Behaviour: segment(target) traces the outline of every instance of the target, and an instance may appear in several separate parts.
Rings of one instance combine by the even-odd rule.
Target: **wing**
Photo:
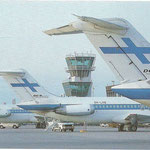
[[[128,115],[125,119],[125,120],[130,122],[132,124],[137,123],[135,122],[142,123],[150,123],[150,116],[149,115],[135,114],[132,114]]]
[[[131,123],[131,124],[144,123],[150,123],[150,116],[149,115],[141,114],[131,114],[127,113],[129,114],[120,115],[113,118],[112,121],[118,123],[122,123],[126,124]]]

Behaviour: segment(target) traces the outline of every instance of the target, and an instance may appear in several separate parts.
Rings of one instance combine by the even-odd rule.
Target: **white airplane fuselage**
[[[7,110],[8,114],[8,115],[3,116],[2,114],[0,118],[0,123],[36,123],[37,121],[36,117],[35,119],[35,114],[31,112],[21,109],[17,107],[7,107],[3,109],[3,113],[4,111],[6,112]]]
[[[74,122],[81,123],[85,122],[90,124],[109,123],[114,123],[112,122],[121,123],[128,123],[128,120],[125,118],[132,114],[137,114],[149,116],[149,118],[145,120],[144,119],[140,120],[139,119],[139,123],[146,123],[150,122],[150,108],[146,106],[144,106],[127,98],[123,97],[94,97],[80,98],[72,97],[66,98],[68,97],[65,98],[56,98],[48,100],[42,100],[32,101],[20,104],[18,106],[22,108],[37,113],[46,117],[49,117],[57,119],[61,121],[69,121]]]

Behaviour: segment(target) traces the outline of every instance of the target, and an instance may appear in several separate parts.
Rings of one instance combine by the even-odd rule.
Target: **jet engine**
[[[57,109],[55,112],[55,113],[64,115],[75,116],[79,116],[90,115],[94,113],[95,111],[93,106],[88,104],[86,105],[87,104],[82,104],[80,105],[67,105]]]
[[[0,108],[0,118],[2,118],[7,117],[11,115],[11,113],[8,109]]]

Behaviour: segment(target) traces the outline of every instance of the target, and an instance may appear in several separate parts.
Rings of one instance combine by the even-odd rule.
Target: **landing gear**
[[[15,125],[13,125],[12,128],[15,129],[19,128],[19,126]]]
[[[136,132],[137,130],[137,126],[135,125],[129,125],[127,129],[127,131],[132,132]]]
[[[0,129],[4,129],[5,127],[2,125],[0,125]]]
[[[137,125],[132,125],[130,124],[126,125],[122,124],[118,126],[118,130],[119,132],[123,131],[132,132],[136,132],[137,130]]]
[[[45,129],[46,127],[46,122],[39,122],[36,124],[36,128],[41,129]]]
[[[118,126],[118,131],[121,132],[119,131],[124,131],[124,124],[122,124]]]

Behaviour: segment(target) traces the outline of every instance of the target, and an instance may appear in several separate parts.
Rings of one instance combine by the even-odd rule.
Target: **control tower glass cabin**
[[[91,71],[94,71],[95,69],[94,65],[95,59],[95,55],[90,53],[84,53],[78,54],[80,53],[76,53],[73,55],[68,55],[66,56],[66,60],[68,68],[66,68],[66,72],[70,74],[70,76],[67,80],[63,82],[63,86],[66,96],[87,97],[89,97],[91,96],[92,84],[91,75]]]

